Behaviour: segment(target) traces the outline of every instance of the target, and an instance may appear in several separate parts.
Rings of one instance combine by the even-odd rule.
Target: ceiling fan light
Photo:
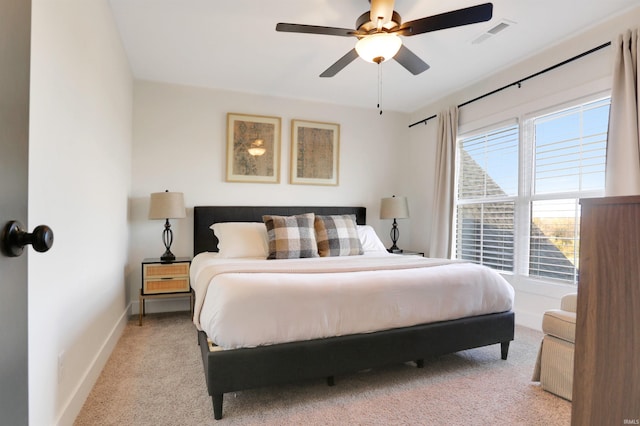
[[[382,32],[369,35],[359,40],[356,44],[355,49],[359,56],[366,61],[374,63],[383,62],[394,57],[402,45],[402,41],[397,35],[383,32]],[[377,59],[382,57],[382,60]]]

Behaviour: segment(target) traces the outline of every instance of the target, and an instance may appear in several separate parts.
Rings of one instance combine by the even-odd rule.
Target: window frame
[[[520,153],[521,138],[519,120],[515,118],[500,121],[500,122],[482,127],[458,136],[456,142],[456,155],[454,189],[454,202],[453,217],[451,243],[451,256],[456,259],[457,253],[457,227],[458,219],[457,215],[458,209],[458,205],[474,205],[494,203],[514,203],[514,235],[515,235],[517,223],[516,217],[517,207],[517,200],[519,192],[519,187],[515,195],[496,196],[481,198],[469,198],[461,200],[458,199],[460,163],[457,160],[461,140],[470,138],[489,133],[496,130],[514,126],[518,127],[518,157]],[[513,261],[514,267],[514,271],[502,270],[497,271],[505,274],[514,274],[516,270],[517,254],[517,247],[514,240],[514,257]],[[520,165],[518,165],[518,170],[520,169]]]
[[[611,97],[611,89],[599,91],[563,102],[550,105],[527,112],[521,112],[507,119],[500,120],[495,123],[469,129],[458,134],[456,145],[456,162],[454,188],[454,209],[451,240],[451,251],[453,259],[457,257],[457,220],[458,206],[461,205],[496,202],[514,202],[514,222],[513,271],[497,271],[517,283],[533,284],[537,288],[548,287],[543,293],[560,288],[576,288],[577,282],[547,277],[529,275],[529,269],[531,246],[531,219],[533,202],[538,201],[587,198],[604,196],[604,188],[597,190],[569,191],[554,193],[534,194],[535,164],[535,142],[534,125],[535,119],[586,104],[603,100]],[[518,124],[518,193],[514,196],[494,197],[479,199],[458,199],[459,162],[457,157],[460,141],[506,127],[514,124]]]

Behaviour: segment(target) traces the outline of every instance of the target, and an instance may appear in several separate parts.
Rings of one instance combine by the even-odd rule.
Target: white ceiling
[[[370,7],[367,0],[109,0],[135,77],[141,79],[317,101],[376,109],[378,77],[377,65],[357,59],[332,78],[320,78],[319,74],[354,47],[357,38],[275,32],[277,22],[354,28],[356,19]],[[487,22],[402,38],[404,44],[432,67],[415,77],[393,60],[382,64],[382,102],[385,110],[412,112],[449,93],[474,82],[606,19],[640,4],[639,0],[494,0],[493,19]],[[478,4],[485,0],[454,0],[442,1],[396,0],[394,9],[400,14],[403,22]],[[515,24],[478,45],[470,42],[505,19]]]

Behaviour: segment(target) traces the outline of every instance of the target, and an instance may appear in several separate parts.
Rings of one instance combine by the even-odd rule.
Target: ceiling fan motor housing
[[[371,12],[367,11],[360,16],[356,21],[355,27],[359,31],[368,33],[377,31],[377,22],[371,21],[370,17],[370,13]],[[391,20],[385,23],[383,23],[382,28],[388,31],[392,30],[401,25],[401,18],[399,14],[395,11],[393,11]]]

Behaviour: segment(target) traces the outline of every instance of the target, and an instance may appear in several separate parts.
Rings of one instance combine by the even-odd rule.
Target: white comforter
[[[191,281],[196,293],[194,322],[198,329],[204,330],[212,341],[223,349],[249,347],[382,330],[511,310],[515,291],[496,271],[479,265],[448,260],[374,253],[358,256],[281,260],[245,259],[223,259],[212,253],[201,253],[194,258],[191,269]]]

